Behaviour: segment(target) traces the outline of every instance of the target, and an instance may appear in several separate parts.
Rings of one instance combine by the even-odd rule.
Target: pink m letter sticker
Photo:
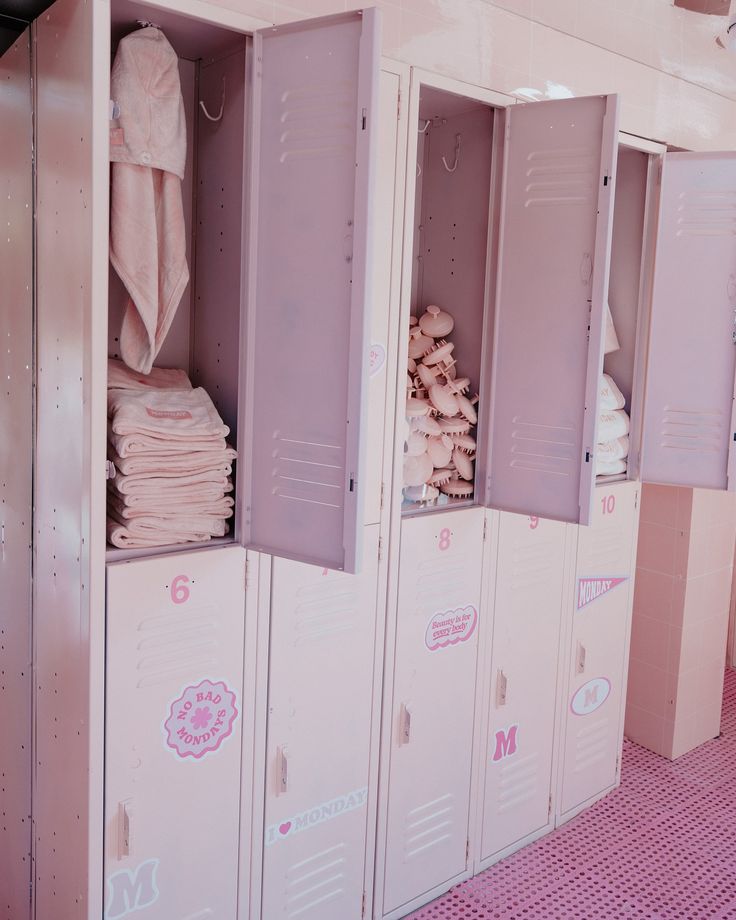
[[[517,752],[517,735],[519,724],[514,724],[505,730],[500,730],[495,733],[495,750],[492,759],[493,762],[497,762],[511,756]]]
[[[476,610],[471,604],[464,607],[436,614],[432,617],[425,632],[425,643],[427,648],[432,651],[467,641],[473,634],[477,625],[478,615]]]
[[[158,900],[159,892],[156,881],[156,875],[159,859],[150,859],[138,865],[134,870],[128,869],[122,870],[108,877],[109,896],[105,913],[105,920],[119,920],[127,915],[148,907]]]
[[[214,682],[204,679],[198,685],[186,687],[178,698],[172,703],[169,716],[164,724],[166,743],[181,758],[192,757],[199,760],[207,753],[216,751],[220,744],[233,732],[233,725],[238,714],[235,695],[222,681]]]
[[[574,714],[583,716],[591,713],[600,708],[610,695],[611,687],[610,681],[604,677],[592,679],[580,687],[574,695],[571,702],[571,709]]]

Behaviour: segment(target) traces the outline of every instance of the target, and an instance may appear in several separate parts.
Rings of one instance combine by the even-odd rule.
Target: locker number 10
[[[607,496],[603,496],[601,500],[602,506],[602,511],[604,515],[613,513],[615,508],[615,496],[612,494]]]

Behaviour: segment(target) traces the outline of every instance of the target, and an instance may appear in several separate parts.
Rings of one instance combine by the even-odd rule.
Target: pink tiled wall
[[[628,738],[672,759],[719,734],[723,674],[727,638],[736,529],[736,496],[729,493],[651,485],[643,486],[642,496],[625,731]]]
[[[383,51],[389,57],[525,98],[550,98],[559,96],[617,92],[622,95],[622,129],[692,150],[736,148],[736,56],[718,47],[715,40],[724,18],[699,14],[674,7],[672,0],[395,0],[366,0],[365,5],[377,5],[383,9]],[[221,4],[275,23],[334,12],[363,5],[353,0],[216,0]]]

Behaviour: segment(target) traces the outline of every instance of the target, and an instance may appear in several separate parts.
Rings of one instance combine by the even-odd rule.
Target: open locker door
[[[353,573],[359,568],[363,505],[362,437],[367,377],[372,185],[374,172],[379,61],[378,19],[373,9],[266,29],[254,35],[254,80],[247,385],[245,541],[254,549]]]
[[[498,509],[585,524],[590,520],[594,477],[598,390],[603,358],[604,307],[607,297],[617,140],[617,96],[598,96],[512,106],[506,114],[490,409],[486,503]]]
[[[736,429],[733,418],[736,347],[736,153],[667,153],[663,167],[650,326],[648,363],[642,438],[641,474],[643,481],[694,487],[735,489],[733,448]]]

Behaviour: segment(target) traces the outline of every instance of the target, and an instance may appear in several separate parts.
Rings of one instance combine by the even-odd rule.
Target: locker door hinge
[[[367,108],[363,108],[362,111],[362,130],[366,130],[367,124]]]
[[[362,895],[361,910],[361,919],[365,916],[367,897],[365,890]]]
[[[378,561],[381,561],[383,557],[383,538],[379,536],[378,545]]]
[[[656,181],[658,185],[661,184],[662,176],[662,170],[663,166],[661,158],[657,165]]]
[[[550,792],[548,800],[548,820],[551,816],[552,812],[552,805],[553,797],[551,792]]]
[[[379,506],[380,510],[383,510],[384,506],[385,483],[381,481],[380,493],[380,497]]]
[[[400,120],[401,114],[401,107],[402,95],[400,90],[397,95],[397,120]]]
[[[466,866],[469,859],[470,847],[470,842],[469,837],[466,841]]]
[[[487,516],[484,517],[483,536],[483,542],[485,542],[487,538],[488,521]]]
[[[635,511],[638,507],[639,497],[639,493],[638,489],[635,493]]]
[[[252,583],[250,577],[251,573],[250,568],[250,560],[246,557],[244,569],[244,584],[246,589],[252,588]]]

